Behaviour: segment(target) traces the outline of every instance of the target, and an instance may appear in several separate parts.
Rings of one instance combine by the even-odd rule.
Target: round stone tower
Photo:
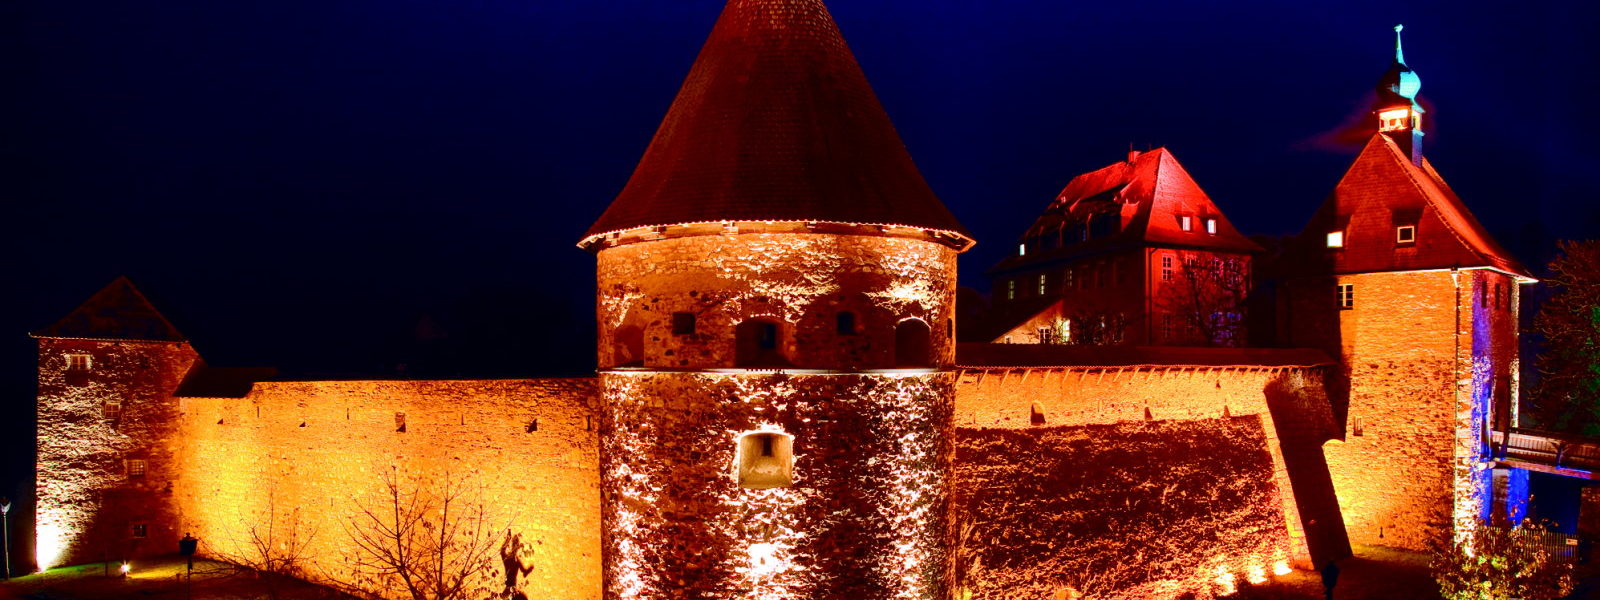
[[[810,599],[936,599],[945,597],[946,491],[951,466],[956,255],[973,242],[923,181],[820,0],[731,0],[628,185],[579,244],[597,253],[605,598]]]

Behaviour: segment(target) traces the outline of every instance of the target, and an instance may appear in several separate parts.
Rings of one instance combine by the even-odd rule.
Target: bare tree
[[[481,501],[481,490],[447,474],[442,481],[432,482],[413,477],[404,483],[393,469],[384,476],[382,489],[365,500],[356,500],[356,514],[344,530],[356,549],[352,558],[355,580],[343,585],[347,590],[370,597],[386,597],[401,591],[414,600],[473,600],[498,596],[493,587],[498,529],[491,527]]]
[[[1217,258],[1206,260],[1190,258],[1178,272],[1176,277],[1168,283],[1157,301],[1159,308],[1163,313],[1174,317],[1174,328],[1183,328],[1169,333],[1178,339],[1188,339],[1209,346],[1238,346],[1244,342],[1244,317],[1249,289],[1249,276],[1242,260]]]
[[[227,562],[247,569],[262,579],[262,589],[271,600],[279,597],[284,580],[304,578],[305,568],[313,558],[309,550],[316,537],[316,530],[303,528],[299,507],[280,512],[276,499],[276,487],[268,489],[266,510],[252,517],[240,514],[240,522],[250,523],[242,538],[233,538],[217,551],[217,557]]]

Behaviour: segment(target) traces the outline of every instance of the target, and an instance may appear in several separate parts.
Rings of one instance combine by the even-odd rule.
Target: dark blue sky
[[[23,334],[48,324],[118,274],[130,275],[216,362],[360,370],[424,314],[445,315],[446,327],[508,332],[498,341],[527,374],[591,369],[593,258],[572,245],[626,181],[720,10],[719,0],[272,2],[170,1],[135,3],[24,0],[0,5],[3,239],[0,279],[11,290],[0,318],[0,381],[10,410],[26,411],[32,400],[32,343]],[[1600,230],[1600,186],[1595,170],[1600,117],[1592,108],[1600,73],[1600,11],[1593,4],[1401,3],[1006,2],[995,0],[835,0],[830,8],[931,185],[981,242],[962,262],[964,283],[984,287],[982,274],[1072,175],[1119,159],[1128,147],[1169,146],[1242,231],[1275,234],[1297,231],[1329,191],[1355,150],[1327,143],[1328,134],[1364,115],[1371,88],[1390,63],[1393,24],[1405,22],[1407,54],[1432,108],[1428,153],[1472,209],[1507,245],[1535,260],[1550,237],[1594,237]]]

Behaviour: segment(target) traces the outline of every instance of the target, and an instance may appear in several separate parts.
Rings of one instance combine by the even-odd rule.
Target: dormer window
[[[1213,218],[1207,218],[1205,221],[1206,232],[1211,235],[1216,235],[1218,230],[1217,227],[1217,219]]]
[[[1332,231],[1327,234],[1327,247],[1335,249],[1344,247],[1345,242],[1344,237],[1344,232],[1342,231]]]
[[[1018,256],[1026,256],[1027,245],[1024,243],[1019,244],[1018,252]]]
[[[1192,231],[1193,228],[1192,217],[1186,215],[1184,216],[1180,216],[1180,226],[1183,231]]]
[[[1415,243],[1416,239],[1416,229],[1414,225],[1404,225],[1396,228],[1396,244],[1408,244]]]

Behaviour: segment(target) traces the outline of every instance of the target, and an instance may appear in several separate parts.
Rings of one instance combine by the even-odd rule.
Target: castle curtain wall
[[[600,526],[598,476],[598,423],[593,412],[594,382],[591,378],[475,381],[347,381],[258,383],[246,398],[181,398],[182,405],[178,527],[202,539],[201,553],[213,557],[253,557],[252,536],[273,535],[280,546],[304,546],[301,574],[317,582],[354,582],[351,560],[357,551],[348,532],[361,519],[357,502],[376,509],[393,508],[382,496],[387,475],[396,478],[402,491],[436,492],[448,480],[465,489],[463,509],[482,507],[493,544],[490,569],[477,584],[493,592],[504,591],[506,569],[518,570],[516,589],[529,597],[582,600],[600,597]]]
[[[963,371],[957,389],[956,586],[974,598],[1049,597],[1068,588],[1099,598],[1174,597],[1186,592],[1221,593],[1285,567],[1349,555],[1318,448],[1332,427],[1319,368],[1227,367],[1156,367],[1115,368],[996,369]]]

